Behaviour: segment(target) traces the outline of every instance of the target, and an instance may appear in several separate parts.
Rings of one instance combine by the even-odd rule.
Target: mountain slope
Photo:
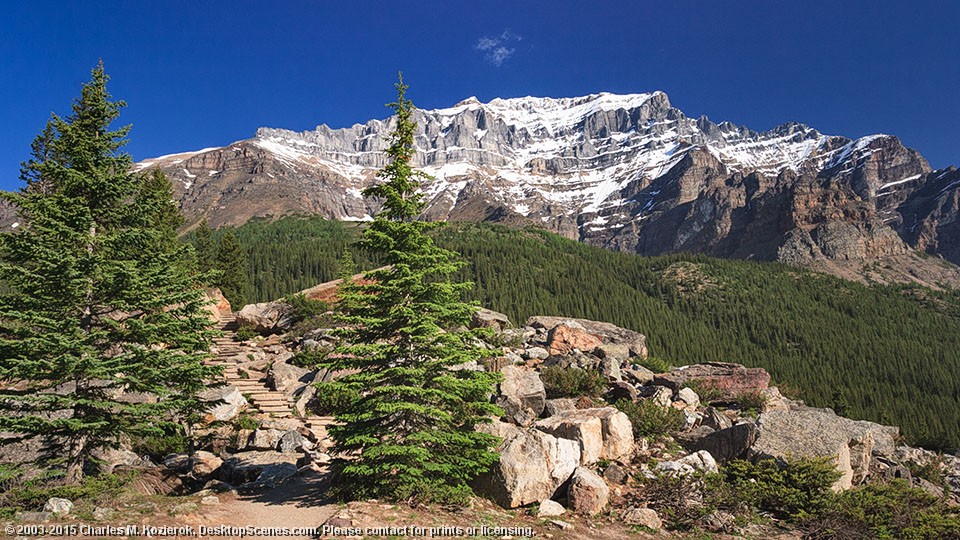
[[[960,447],[960,328],[960,297],[958,293],[935,292],[914,286],[867,286],[779,264],[718,259],[689,255],[643,257],[592,247],[536,229],[516,229],[490,224],[454,224],[441,230],[439,243],[460,253],[469,264],[459,277],[476,282],[472,298],[521,322],[531,315],[561,315],[608,321],[646,334],[652,354],[679,365],[711,361],[729,361],[767,368],[777,380],[801,388],[803,398],[818,406],[832,406],[836,392],[849,400],[853,416],[898,424],[912,441],[938,447]],[[259,301],[274,299],[337,277],[342,250],[356,237],[358,226],[318,219],[287,218],[274,222],[254,220],[235,231],[249,253],[249,283]],[[366,269],[380,264],[355,251],[355,259]]]

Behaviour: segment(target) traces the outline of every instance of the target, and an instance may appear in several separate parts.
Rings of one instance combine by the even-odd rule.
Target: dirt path
[[[220,505],[202,505],[200,512],[183,521],[188,521],[190,525],[209,527],[228,526],[242,529],[255,528],[259,529],[298,528],[316,527],[318,530],[323,523],[336,514],[340,506],[323,498],[327,486],[324,474],[317,470],[308,470],[273,489],[250,495],[220,495]],[[263,535],[258,538],[318,538],[318,536],[306,535],[293,536]]]

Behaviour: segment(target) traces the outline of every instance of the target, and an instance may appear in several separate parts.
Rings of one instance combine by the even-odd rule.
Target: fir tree
[[[199,224],[195,232],[194,244],[196,253],[197,263],[198,270],[202,273],[208,272],[214,268],[216,263],[216,248],[213,238],[213,232],[209,226],[205,217]]]
[[[476,306],[461,301],[461,296],[472,284],[451,282],[450,275],[465,264],[457,260],[454,253],[436,246],[427,232],[436,225],[417,220],[424,205],[417,190],[424,174],[411,168],[410,161],[414,153],[413,104],[404,96],[407,86],[397,82],[398,100],[390,105],[397,114],[388,152],[391,161],[378,173],[383,182],[365,190],[364,195],[383,200],[383,209],[362,235],[359,246],[381,256],[386,268],[366,273],[362,282],[347,281],[340,289],[339,320],[346,325],[340,332],[344,342],[330,362],[332,368],[358,370],[331,383],[325,390],[349,397],[335,410],[338,424],[330,429],[338,452],[356,455],[338,463],[338,490],[347,498],[381,497],[394,500],[445,501],[462,500],[471,493],[467,483],[494,463],[496,438],[473,429],[500,411],[487,399],[499,374],[457,369],[453,367],[485,356],[472,331],[462,330]]]
[[[166,434],[200,405],[195,396],[216,369],[203,366],[212,336],[203,307],[204,295],[182,267],[187,248],[170,243],[170,227],[176,219],[159,175],[150,180],[131,172],[132,158],[121,150],[130,126],[110,130],[124,103],[111,101],[106,86],[108,79],[100,63],[66,118],[54,116],[34,143],[32,157],[22,168],[25,188],[3,196],[17,208],[25,224],[0,240],[0,279],[7,287],[0,299],[0,380],[6,381],[0,393],[0,431],[15,433],[21,438],[39,437],[52,446],[50,458],[65,466],[67,482],[79,483],[95,449],[116,445],[122,435],[143,436]],[[131,403],[123,393],[153,394],[155,402]]]
[[[246,270],[247,256],[233,230],[227,230],[220,239],[216,260],[216,269],[219,273],[217,284],[228,301],[237,309],[247,304],[248,292]]]

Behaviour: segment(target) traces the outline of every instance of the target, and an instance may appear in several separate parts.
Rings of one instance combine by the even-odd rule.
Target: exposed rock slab
[[[760,392],[768,387],[770,380],[770,374],[761,368],[748,368],[738,364],[715,362],[681,367],[664,374],[658,374],[654,379],[654,384],[665,386],[677,392],[684,384],[695,381],[704,388],[715,389],[719,394],[719,400],[735,400],[743,393]]]
[[[895,427],[885,426],[865,421],[857,421],[838,416],[831,410],[806,407],[796,407],[788,411],[772,411],[761,414],[758,420],[758,438],[748,453],[754,458],[765,458],[784,459],[788,457],[830,457],[836,461],[838,470],[842,475],[833,488],[837,490],[849,489],[853,484],[854,478],[864,478],[869,470],[872,453],[891,457],[895,451],[895,439],[899,430]],[[872,447],[869,452],[864,452],[867,439],[872,439]],[[851,461],[851,447],[857,448],[856,458]]]

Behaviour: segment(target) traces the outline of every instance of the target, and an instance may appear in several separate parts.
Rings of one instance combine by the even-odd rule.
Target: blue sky
[[[403,70],[416,106],[425,108],[447,107],[466,97],[573,96],[604,91],[624,93],[664,90],[687,115],[730,121],[763,131],[786,121],[802,121],[826,133],[853,136],[890,132],[925,155],[935,168],[960,163],[960,4],[944,2],[772,1],[570,2],[566,1],[450,2],[205,1],[0,1],[0,126],[0,189],[16,188],[19,163],[28,157],[30,143],[52,112],[64,114],[99,58],[104,59],[114,97],[128,101],[120,121],[134,125],[128,150],[136,159],[224,144],[252,136],[259,125],[308,131],[322,122],[336,128],[387,116],[397,70]]]

